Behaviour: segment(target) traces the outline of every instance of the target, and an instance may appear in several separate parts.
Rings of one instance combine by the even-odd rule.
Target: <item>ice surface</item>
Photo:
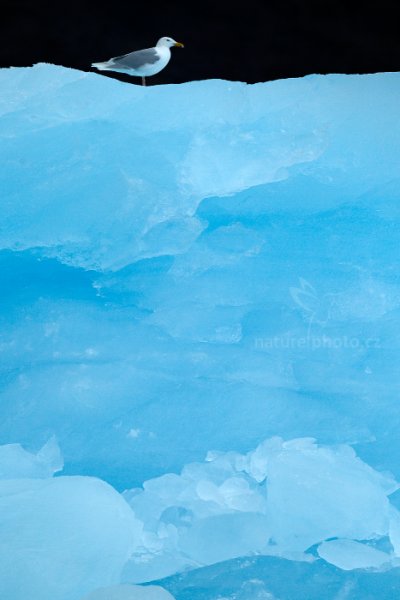
[[[374,551],[388,555],[394,568],[400,554],[400,522],[395,482],[400,480],[399,403],[400,317],[399,228],[400,77],[398,73],[363,76],[315,76],[248,86],[239,82],[210,81],[146,88],[47,64],[31,68],[0,70],[0,169],[2,218],[0,227],[1,329],[0,473],[3,487],[31,490],[14,496],[22,505],[14,512],[13,496],[1,496],[11,526],[5,529],[19,560],[7,553],[6,582],[18,572],[22,594],[28,584],[21,565],[34,570],[29,600],[46,600],[41,576],[59,578],[60,600],[73,600],[98,588],[121,583],[120,570],[130,582],[147,581],[197,567],[192,598],[233,598],[289,598],[289,573],[300,573],[290,597],[323,599],[346,598],[390,597],[399,569],[365,575],[347,566],[379,562]],[[223,592],[224,569],[249,553],[272,553],[284,588],[266,583],[261,564]],[[93,533],[86,504],[77,506],[77,484],[88,486],[88,499],[110,497],[110,505],[123,507],[113,536],[102,527]],[[40,537],[47,511],[60,529],[58,554]],[[10,531],[25,517],[36,528],[22,553]],[[115,562],[96,558],[91,580],[87,539],[94,535],[93,557],[100,546],[115,550]],[[74,583],[75,563],[60,567],[62,549],[71,556],[76,545],[84,590]],[[211,563],[225,560],[217,589],[207,578]],[[135,514],[112,489],[88,476],[103,478],[124,493]],[[28,549],[50,563],[39,576]],[[81,538],[66,538],[68,518],[75,519]],[[309,572],[320,582],[313,591],[304,584]],[[48,478],[62,467],[58,443],[64,458],[64,477]],[[184,600],[192,594],[181,586],[173,596]],[[71,497],[74,508],[67,518],[63,499]],[[319,557],[319,551],[344,567],[340,570]],[[111,520],[95,511],[92,520],[111,524]],[[21,599],[8,587],[7,600]]]

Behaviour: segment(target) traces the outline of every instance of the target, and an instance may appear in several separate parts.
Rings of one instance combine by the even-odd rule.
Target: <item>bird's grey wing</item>
[[[135,69],[139,68],[145,65],[154,64],[159,60],[158,54],[154,48],[147,49],[136,51],[118,57],[112,58],[113,62],[116,66],[128,68]]]

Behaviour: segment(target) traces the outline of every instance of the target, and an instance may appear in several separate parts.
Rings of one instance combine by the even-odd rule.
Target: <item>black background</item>
[[[136,49],[153,46],[159,37],[168,35],[185,44],[185,49],[173,49],[173,57],[167,68],[151,79],[153,83],[182,82],[194,79],[219,78],[252,82],[317,73],[362,73],[400,70],[400,45],[399,22],[395,13],[398,4],[393,2],[379,2],[375,6],[331,1],[301,0],[242,0],[236,9],[231,2],[203,0],[195,2],[154,2],[109,0],[107,4],[90,0],[51,1],[45,0],[6,0],[2,5],[2,18],[0,26],[0,66],[24,66],[39,62],[49,62],[89,70],[91,62],[104,60]],[[138,83],[138,79],[109,74],[118,78]]]

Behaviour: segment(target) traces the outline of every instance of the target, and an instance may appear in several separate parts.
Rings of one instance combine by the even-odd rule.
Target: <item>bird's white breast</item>
[[[161,71],[168,63],[171,57],[171,50],[167,47],[156,47],[156,51],[160,59],[154,64],[144,66],[140,68],[141,74],[144,76],[148,76],[153,75]]]

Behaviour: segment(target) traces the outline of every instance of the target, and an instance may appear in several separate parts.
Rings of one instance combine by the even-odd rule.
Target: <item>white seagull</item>
[[[169,37],[161,37],[158,41],[155,47],[145,49],[136,51],[120,56],[112,58],[105,62],[93,63],[92,66],[99,70],[117,71],[142,78],[142,85],[146,85],[145,77],[154,75],[163,70],[170,60],[171,56],[171,52],[170,48],[174,46],[184,48],[183,44],[176,41]]]

